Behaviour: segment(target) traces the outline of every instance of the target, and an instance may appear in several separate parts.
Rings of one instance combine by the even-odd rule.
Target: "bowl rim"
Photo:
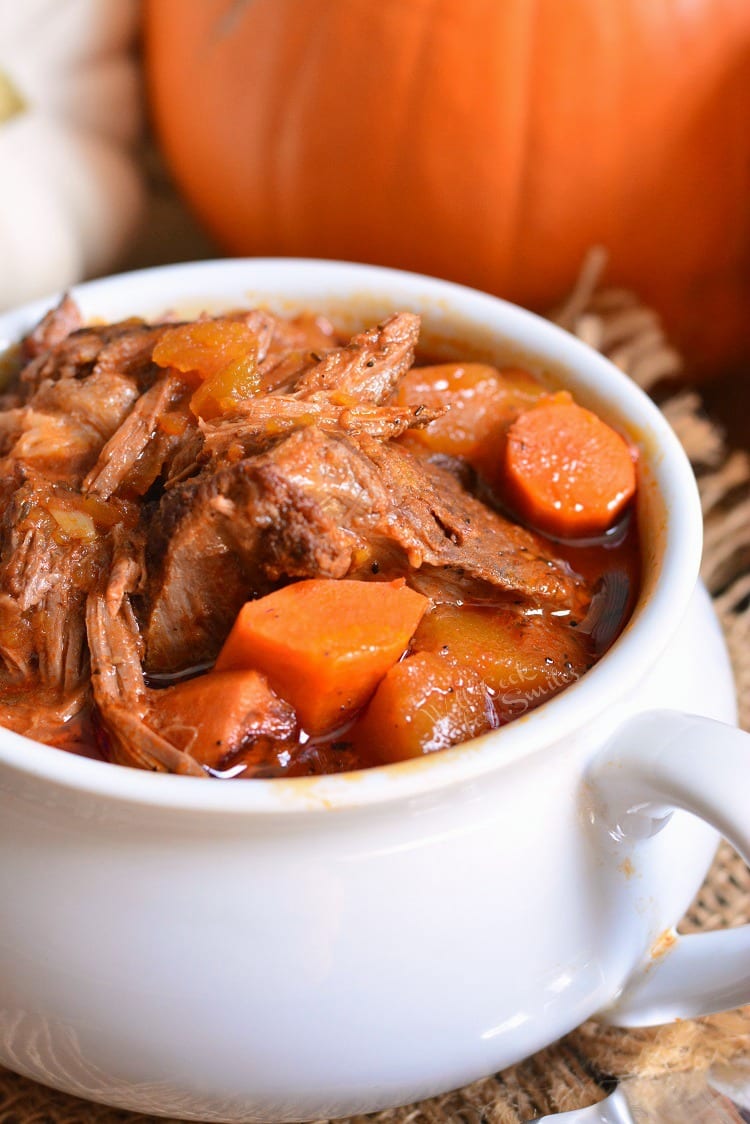
[[[502,299],[462,285],[411,272],[355,263],[296,258],[229,258],[152,267],[86,282],[69,290],[82,304],[132,292],[136,311],[146,315],[147,294],[170,290],[180,280],[174,300],[218,298],[226,306],[237,301],[234,287],[245,293],[268,292],[287,302],[295,282],[320,291],[331,285],[337,294],[373,291],[396,308],[428,300],[438,312],[472,323],[512,342],[527,336],[535,340],[526,350],[575,372],[576,379],[593,390],[602,381],[625,425],[643,435],[641,448],[670,517],[665,521],[660,573],[645,604],[639,604],[625,630],[605,656],[576,683],[508,725],[460,745],[415,760],[346,773],[310,777],[254,779],[239,783],[204,784],[202,778],[156,774],[73,755],[4,729],[0,730],[0,765],[8,774],[121,804],[153,806],[197,815],[287,814],[340,810],[406,799],[502,769],[584,728],[633,687],[665,648],[684,615],[697,580],[702,546],[702,517],[697,487],[689,461],[668,422],[651,400],[605,357],[552,322]],[[58,293],[0,314],[0,351],[13,342],[60,298]]]

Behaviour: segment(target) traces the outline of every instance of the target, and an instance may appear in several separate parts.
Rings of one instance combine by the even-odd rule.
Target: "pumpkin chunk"
[[[254,352],[231,362],[206,379],[193,395],[190,401],[190,409],[195,416],[210,420],[233,410],[244,400],[256,395],[260,388],[260,378]]]
[[[447,748],[482,734],[498,725],[489,689],[470,668],[457,668],[431,652],[422,652],[407,658],[390,669],[380,684],[363,717],[348,734],[355,746],[375,756],[377,763],[393,763]]]
[[[202,380],[216,374],[228,365],[257,350],[257,337],[253,330],[240,321],[218,318],[197,321],[177,326],[164,332],[152,352],[153,362],[162,367],[171,367],[183,373],[195,372]]]
[[[400,382],[397,398],[398,404],[448,409],[442,415],[414,434],[413,438],[433,452],[463,457],[481,471],[487,466],[494,467],[500,460],[505,431],[518,414],[532,405],[544,392],[544,388],[533,375],[522,369],[511,368],[502,370],[480,363],[448,363],[411,369]]]
[[[423,618],[412,642],[413,650],[433,653],[450,664],[473,670],[493,692],[495,706],[501,721],[508,721],[526,712],[580,677],[591,663],[585,648],[585,638],[560,619],[510,606],[459,606],[444,604],[437,606]]]
[[[241,402],[259,391],[261,383],[258,367],[258,343],[256,333],[247,325],[238,321],[220,318],[194,322],[176,327],[165,332],[153,350],[152,358],[157,365],[171,368],[187,376],[193,376],[201,381],[190,402],[190,407],[194,415],[209,420],[231,410]]]

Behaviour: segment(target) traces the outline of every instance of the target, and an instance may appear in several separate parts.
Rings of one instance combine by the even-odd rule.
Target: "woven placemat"
[[[703,576],[724,627],[737,679],[741,725],[750,730],[750,457],[741,452],[728,453],[720,430],[702,413],[700,396],[693,390],[675,390],[681,369],[680,357],[667,345],[656,313],[642,306],[630,291],[597,288],[604,258],[594,251],[586,263],[577,287],[566,304],[551,314],[555,320],[604,353],[656,398],[684,445],[698,476],[705,519]],[[750,1053],[750,1007],[739,1011],[647,1030],[619,1030],[590,1021],[556,1044],[516,1066],[457,1091],[415,1105],[349,1120],[349,1124],[519,1124],[543,1113],[572,1110],[600,1101],[619,1079],[630,1082],[640,1104],[650,1097],[654,1078],[663,1097],[665,1082],[678,1086],[688,1075],[694,1080],[710,1068]],[[50,1090],[0,1068],[0,1124],[156,1124],[164,1119],[97,1106]],[[750,922],[750,869],[725,843],[680,929],[685,932]]]

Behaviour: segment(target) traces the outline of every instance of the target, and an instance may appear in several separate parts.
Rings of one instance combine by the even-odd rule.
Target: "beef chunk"
[[[96,463],[83,481],[83,490],[107,499],[116,492],[123,490],[144,494],[160,473],[165,462],[181,442],[189,425],[193,424],[187,410],[187,400],[191,392],[183,380],[174,376],[166,375],[153,384],[151,388],[140,396],[132,409],[101,450]]]
[[[379,325],[354,336],[346,346],[329,351],[320,361],[303,373],[294,386],[294,392],[302,398],[316,392],[343,391],[351,402],[364,403],[382,403],[391,395],[399,379],[414,362],[414,352],[419,338],[420,318],[412,313],[400,313],[392,316]]]
[[[200,664],[214,658],[240,607],[253,594],[253,574],[247,573],[241,559],[235,552],[227,522],[233,511],[223,495],[224,478],[210,476],[181,484],[165,494],[150,524],[146,557],[149,578],[147,588],[147,665],[150,671],[168,671]]]
[[[67,293],[57,305],[49,311],[28,335],[22,341],[22,354],[26,360],[33,359],[56,347],[73,332],[81,328],[83,324],[81,313],[75,301]]]
[[[93,374],[83,382],[73,379],[66,379],[55,382],[45,381],[26,404],[0,414],[0,450],[15,463],[21,462],[47,475],[71,483],[78,483],[94,463],[106,441],[112,436],[129,412],[138,396],[138,391],[130,379],[115,372]]]
[[[73,493],[19,468],[17,475],[18,485],[4,512],[0,534],[0,723],[28,736],[57,745],[75,746],[77,739],[85,742],[78,716],[84,713],[89,697],[89,669],[84,620],[87,589],[106,562],[106,548],[101,537],[83,538],[66,534],[51,512],[58,511],[65,518],[64,503]]]
[[[86,627],[91,659],[93,693],[103,731],[106,736],[108,757],[114,762],[160,772],[169,772],[203,776],[203,771],[190,755],[173,745],[158,733],[150,723],[150,693],[144,681],[141,665],[141,644],[137,624],[128,599],[124,599],[116,612],[112,611],[105,591],[101,587],[91,590],[86,608]]]
[[[263,451],[281,436],[312,425],[332,433],[365,434],[383,440],[395,438],[412,428],[422,428],[441,415],[443,411],[420,406],[406,406],[366,404],[346,405],[336,404],[327,393],[318,392],[305,399],[287,395],[260,395],[240,403],[235,412],[212,421],[201,423],[206,459],[210,458],[216,465]]]
[[[339,342],[331,324],[325,317],[303,314],[291,319],[272,318],[272,338],[266,354],[259,359],[259,371],[264,392],[292,386],[304,372],[317,363],[328,351],[337,346]]]
[[[132,378],[138,391],[146,390],[153,380],[155,369],[151,361],[152,350],[166,327],[162,325],[151,326],[137,320],[99,326],[89,326],[73,332],[50,350],[42,353],[24,368],[20,380],[28,398],[46,381],[86,378],[93,372],[114,372]]]
[[[149,668],[165,671],[214,657],[242,603],[289,578],[362,576],[404,574],[412,585],[434,592],[438,572],[449,578],[448,589],[477,597],[492,597],[498,593],[579,607],[585,596],[581,586],[534,535],[491,511],[464,490],[448,471],[415,459],[407,450],[361,435],[356,439],[311,427],[294,433],[268,452],[181,485],[164,497],[151,523],[147,558],[150,574],[147,595],[146,657]]]

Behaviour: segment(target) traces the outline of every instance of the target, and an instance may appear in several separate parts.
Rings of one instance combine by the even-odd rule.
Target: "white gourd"
[[[67,286],[83,278],[106,271],[124,248],[137,220],[142,202],[142,181],[129,149],[140,129],[141,109],[136,60],[128,53],[138,23],[139,0],[0,0],[0,307],[8,307]]]

